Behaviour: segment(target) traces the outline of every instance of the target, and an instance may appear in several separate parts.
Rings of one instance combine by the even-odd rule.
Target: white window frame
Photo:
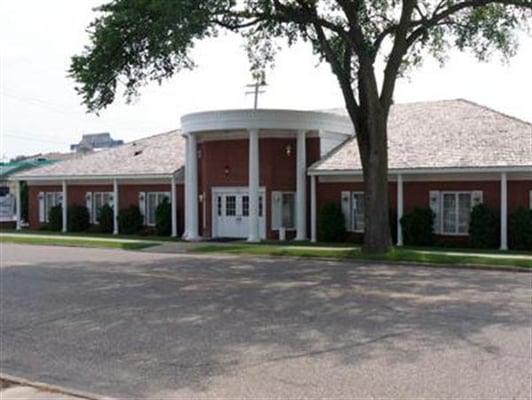
[[[47,224],[49,221],[49,213],[52,207],[54,207],[58,205],[62,205],[62,192],[58,192],[56,191],[54,192],[43,192],[44,210],[44,220]],[[54,203],[51,205],[48,204],[48,199],[49,195],[51,195],[53,199],[52,203]]]
[[[441,235],[450,236],[469,236],[469,223],[466,232],[458,232],[460,212],[459,214],[459,198],[460,194],[468,194],[470,197],[470,213],[473,208],[473,201],[474,191],[441,191],[440,196],[440,225]],[[444,199],[445,195],[455,195],[455,215],[455,231],[453,232],[445,231],[444,218]]]
[[[279,191],[280,195],[281,195],[280,202],[280,227],[282,227],[287,231],[294,231],[298,228],[296,227],[297,223],[296,219],[297,213],[297,209],[296,211],[297,206],[296,193],[295,191]],[[293,216],[293,226],[291,227],[287,227],[283,226],[283,212],[284,196],[286,195],[292,195],[294,203],[293,210],[294,215]]]
[[[92,223],[97,224],[98,222],[96,199],[97,196],[102,196],[103,201],[104,200],[106,195],[109,196],[107,202],[102,202],[101,208],[102,207],[106,204],[110,204],[110,198],[112,198],[114,194],[112,191],[107,191],[105,192],[92,192],[91,209],[92,210],[90,210]],[[113,208],[114,206],[114,199],[113,201]]]
[[[364,228],[360,229],[359,228],[355,228],[355,214],[356,216],[355,209],[355,204],[354,200],[355,196],[362,196],[362,197],[364,201],[364,206],[365,208],[365,203],[364,192],[362,191],[352,191],[351,193],[350,191],[351,201],[350,210],[351,216],[350,231],[353,232],[358,233],[362,233],[364,232]],[[364,214],[363,212],[362,217],[363,219],[362,224],[365,228]]]
[[[161,204],[164,198],[167,197],[170,204],[171,204],[171,196],[170,192],[146,192],[145,196],[145,218],[147,226],[156,226],[156,218],[155,214],[157,206]],[[155,208],[153,211],[154,220],[150,223],[150,203],[149,198],[154,195],[156,200],[155,203]]]

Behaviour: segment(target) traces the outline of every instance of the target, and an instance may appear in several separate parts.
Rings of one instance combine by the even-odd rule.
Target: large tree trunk
[[[372,114],[362,117],[365,121],[361,124],[366,126],[368,137],[368,146],[359,149],[366,154],[361,157],[363,164],[363,171],[365,194],[364,198],[365,202],[365,226],[363,251],[371,253],[381,253],[389,251],[392,245],[391,240],[389,219],[388,176],[387,139],[386,117],[378,114]]]
[[[375,81],[372,74],[364,74],[363,69],[359,74],[359,98],[360,108],[358,113],[351,114],[355,127],[360,155],[363,169],[365,210],[365,225],[363,251],[369,253],[383,253],[389,251],[392,245],[389,225],[388,172],[387,127],[388,109],[381,105]]]

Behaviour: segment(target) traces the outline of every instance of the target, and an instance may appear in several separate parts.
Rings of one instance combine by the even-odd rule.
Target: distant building
[[[81,141],[77,144],[72,144],[70,147],[71,151],[85,153],[100,149],[112,148],[123,144],[123,140],[116,140],[112,139],[110,133],[97,133],[95,134],[83,134]]]

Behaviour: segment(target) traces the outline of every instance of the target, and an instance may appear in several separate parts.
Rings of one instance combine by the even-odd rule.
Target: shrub
[[[58,205],[51,207],[48,214],[48,222],[46,226],[47,229],[53,231],[58,231],[62,230],[62,205],[58,204]]]
[[[400,221],[402,230],[404,243],[405,245],[428,246],[432,245],[433,241],[433,234],[434,214],[430,208],[420,208],[416,207],[412,212],[404,215],[403,216]]]
[[[137,233],[142,230],[143,226],[143,217],[138,206],[132,205],[129,208],[120,210],[118,214],[118,221],[119,229],[120,233],[127,234],[133,234]]]
[[[101,207],[99,212],[98,225],[99,231],[103,233],[112,233],[114,228],[113,220],[114,216],[114,211],[112,207],[106,204]]]
[[[164,236],[171,236],[171,205],[167,198],[164,198],[162,202],[157,206],[155,213],[156,225],[156,229],[157,235]]]
[[[469,233],[472,246],[478,248],[497,248],[499,244],[499,220],[495,212],[483,204],[475,205],[472,210],[469,228]]]
[[[323,206],[320,211],[319,220],[319,237],[321,241],[332,242],[343,241],[346,237],[345,220],[341,210],[335,203],[330,203]]]
[[[532,210],[521,207],[514,211],[509,217],[509,240],[510,248],[517,250],[525,250],[532,251]]]
[[[90,226],[90,215],[88,210],[86,206],[78,205],[72,205],[68,207],[67,219],[67,223],[68,231],[73,232],[79,232],[88,230]]]

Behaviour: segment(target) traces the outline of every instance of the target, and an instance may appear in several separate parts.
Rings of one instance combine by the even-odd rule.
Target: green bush
[[[165,197],[162,202],[157,206],[155,213],[156,225],[156,229],[157,235],[164,236],[170,236],[172,227],[171,222],[171,206],[169,200]]]
[[[118,221],[119,229],[120,233],[127,234],[134,234],[138,233],[142,230],[144,221],[143,217],[138,206],[132,205],[129,208],[120,210],[118,214]]]
[[[509,217],[509,223],[508,227],[509,235],[509,244],[511,249],[532,251],[532,210],[521,207],[514,211]]]
[[[319,241],[334,242],[344,241],[346,237],[345,219],[341,210],[335,203],[328,203],[321,208],[319,218]]]
[[[51,207],[48,214],[48,222],[45,227],[49,230],[54,231],[58,231],[62,230],[62,207],[59,203],[58,205]]]
[[[100,232],[105,233],[112,233],[114,228],[113,220],[114,216],[114,211],[112,207],[106,204],[101,207],[99,212],[98,223],[98,227]]]
[[[471,245],[476,248],[497,248],[499,245],[499,234],[500,230],[499,225],[499,220],[495,212],[483,204],[479,204],[472,208],[469,230]]]
[[[397,211],[394,209],[390,209],[389,212],[389,222],[391,237],[392,243],[395,245],[397,242]]]
[[[404,243],[405,245],[424,246],[430,246],[433,242],[433,234],[434,214],[430,208],[420,208],[416,207],[413,211],[403,216],[400,221],[402,230]]]
[[[90,226],[90,215],[88,210],[86,206],[78,205],[72,205],[68,207],[67,220],[67,226],[69,232],[79,232],[88,230]]]

